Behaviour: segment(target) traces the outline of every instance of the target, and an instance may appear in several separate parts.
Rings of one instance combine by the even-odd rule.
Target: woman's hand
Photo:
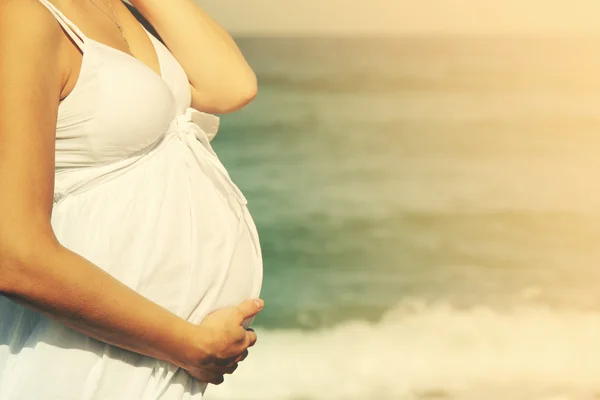
[[[181,365],[190,375],[199,380],[217,385],[224,381],[224,374],[232,374],[237,367],[237,363],[245,359],[248,353],[248,348],[254,345],[257,339],[256,333],[251,329],[245,329],[242,325],[243,321],[258,314],[262,309],[265,303],[260,299],[246,301],[237,306],[220,309],[210,314],[197,326],[196,338],[191,339],[196,341],[195,347],[199,350],[185,365]]]

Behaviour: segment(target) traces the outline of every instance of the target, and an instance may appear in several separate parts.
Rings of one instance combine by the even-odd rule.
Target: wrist
[[[204,360],[209,359],[209,354],[207,350],[210,339],[213,336],[202,326],[189,323],[185,328],[181,330],[181,337],[180,342],[181,346],[179,346],[172,363],[184,369],[190,369],[202,364]]]

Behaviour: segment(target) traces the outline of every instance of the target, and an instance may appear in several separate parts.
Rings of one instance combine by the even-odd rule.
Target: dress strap
[[[83,52],[84,39],[88,39],[87,38],[82,31],[48,0],[40,0],[42,4],[44,4],[55,17],[68,34],[78,46]]]

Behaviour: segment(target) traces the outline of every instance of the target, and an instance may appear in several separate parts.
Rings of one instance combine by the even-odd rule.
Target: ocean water
[[[577,38],[422,37],[418,38],[238,38],[239,43],[259,77],[259,96],[243,110],[222,117],[222,129],[213,144],[231,175],[246,194],[261,237],[265,266],[263,297],[267,305],[254,324],[259,340],[247,359],[222,385],[208,387],[207,400],[402,400],[406,399],[515,400],[600,400],[600,50],[600,40]]]

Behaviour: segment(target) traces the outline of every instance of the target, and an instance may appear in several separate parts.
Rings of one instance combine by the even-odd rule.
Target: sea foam
[[[557,310],[536,306],[521,307],[510,310],[495,310],[485,307],[461,310],[444,304],[430,305],[402,304],[389,312],[376,324],[357,321],[345,323],[330,329],[306,332],[295,330],[267,330],[257,327],[258,342],[233,375],[228,375],[221,386],[209,386],[206,395],[207,400],[298,400],[302,399],[327,400],[443,399],[584,400],[600,398],[600,313],[571,310]]]

